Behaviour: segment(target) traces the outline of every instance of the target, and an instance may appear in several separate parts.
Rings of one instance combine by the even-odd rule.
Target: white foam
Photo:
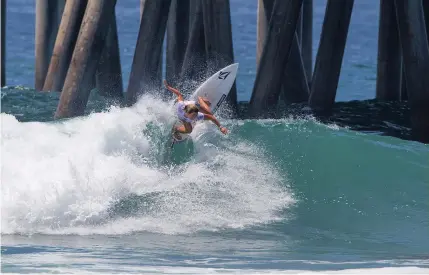
[[[147,231],[171,234],[192,232],[200,230],[216,230],[222,228],[236,228],[280,219],[276,212],[294,201],[284,184],[287,179],[277,173],[276,169],[258,148],[245,142],[223,136],[210,125],[203,125],[197,128],[192,136],[196,141],[196,153],[189,161],[177,167],[164,166],[158,162],[161,152],[162,144],[168,136],[174,117],[168,104],[146,95],[132,108],[112,108],[110,111],[53,123],[19,122],[11,115],[1,114],[2,124],[2,193],[1,197],[2,223],[2,234],[25,233],[72,234],[123,234],[136,231]],[[119,217],[108,218],[108,213],[114,203],[132,194],[146,195],[160,192],[156,199],[155,206],[127,218]]]
[[[374,268],[351,269],[320,271],[298,270],[286,270],[264,269],[233,269],[211,268],[176,267],[152,266],[136,267],[128,269],[124,272],[115,270],[109,273],[109,265],[98,266],[101,271],[78,270],[70,268],[44,268],[44,270],[49,269],[49,272],[43,273],[36,272],[39,274],[52,274],[52,272],[60,274],[129,274],[129,272],[143,274],[186,274],[190,275],[197,274],[195,275],[206,274],[221,274],[225,275],[236,274],[246,275],[249,274],[253,275],[262,274],[280,275],[287,274],[304,275],[315,274],[319,275],[336,274],[427,274],[429,269],[414,267],[396,267]]]

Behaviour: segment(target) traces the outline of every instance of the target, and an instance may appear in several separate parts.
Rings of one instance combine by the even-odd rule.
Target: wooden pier
[[[39,92],[61,92],[55,119],[78,116],[84,113],[90,92],[95,88],[103,96],[121,99],[128,106],[133,105],[143,93],[160,93],[164,98],[170,93],[165,93],[161,79],[164,70],[168,81],[179,88],[186,82],[195,87],[213,72],[234,62],[230,0],[136,0],[136,9],[140,9],[140,25],[129,79],[123,79],[121,67],[117,23],[115,12],[116,0],[36,0],[35,41],[35,89]],[[258,2],[257,25],[256,76],[250,102],[243,117],[271,117],[280,104],[305,103],[316,116],[328,117],[332,114],[354,3],[361,0],[327,0],[321,35],[313,67],[313,0],[253,0]],[[417,141],[429,142],[429,0],[380,0],[380,5],[375,98],[380,101],[405,101],[409,104],[411,125]],[[6,0],[1,0],[1,86],[6,85]],[[237,113],[237,91],[235,83],[228,99],[232,109]],[[122,88],[125,80],[129,84],[126,91]],[[164,55],[166,60],[164,69],[162,60]],[[164,42],[167,49],[163,53]]]

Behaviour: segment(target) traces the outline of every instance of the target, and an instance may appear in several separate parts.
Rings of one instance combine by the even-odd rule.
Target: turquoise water
[[[169,103],[147,95],[131,108],[119,108],[94,93],[91,97],[86,116],[53,122],[52,116],[58,102],[58,94],[41,94],[33,91],[33,2],[29,1],[8,1],[8,83],[11,87],[2,89],[1,98],[2,160],[1,211],[2,273],[105,273],[255,274],[314,273],[427,273],[429,249],[429,176],[429,145],[387,136],[353,131],[334,123],[322,123],[311,117],[289,118],[274,120],[238,120],[229,118],[227,108],[218,114],[231,133],[225,137],[211,124],[199,124],[192,135],[192,140],[168,151],[165,141],[174,118]],[[376,42],[378,6],[372,1],[356,1],[338,100],[366,99],[374,97]],[[241,64],[237,83],[242,101],[249,97],[254,77],[255,1],[232,0],[236,60]],[[133,1],[119,1],[117,12],[120,30],[124,79],[128,79],[136,34],[138,9]],[[325,1],[315,1],[315,48],[322,18]]]
[[[219,272],[291,272],[350,269],[377,274],[384,267],[396,268],[391,272],[422,272],[427,267],[428,239],[428,146],[420,143],[356,132],[333,125],[322,124],[311,118],[272,120],[222,120],[232,133],[225,137],[210,124],[201,124],[195,129],[190,142],[176,146],[172,152],[167,151],[165,142],[173,120],[168,104],[148,96],[131,108],[115,108],[68,120],[41,122],[34,121],[20,122],[13,115],[2,113],[2,271],[19,273],[30,272],[143,272],[184,273],[195,274]],[[152,102],[163,108],[153,109]],[[22,98],[32,92],[24,91]],[[45,102],[52,102],[48,94]]]

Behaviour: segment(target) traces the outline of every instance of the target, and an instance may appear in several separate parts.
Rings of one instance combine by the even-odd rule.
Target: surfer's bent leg
[[[212,114],[211,109],[210,109],[209,105],[211,105],[210,101],[207,98],[203,97],[198,97],[198,102],[201,108],[200,109],[201,112],[207,114]]]
[[[192,125],[190,123],[186,122],[181,122],[184,123],[180,126],[176,127],[176,131],[180,132],[181,133],[188,134],[186,133],[191,133],[192,131]]]

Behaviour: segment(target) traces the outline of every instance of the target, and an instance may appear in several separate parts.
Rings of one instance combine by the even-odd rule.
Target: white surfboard
[[[211,105],[210,107],[213,114],[217,111],[228,95],[236,78],[237,73],[238,69],[238,63],[234,63],[220,70],[214,74],[198,87],[194,93],[186,100],[191,100],[198,101],[198,96],[205,97],[210,101]],[[182,139],[177,139],[173,137],[173,143],[180,142],[186,140],[189,136],[189,134],[178,134]],[[178,119],[174,126],[181,123]]]

